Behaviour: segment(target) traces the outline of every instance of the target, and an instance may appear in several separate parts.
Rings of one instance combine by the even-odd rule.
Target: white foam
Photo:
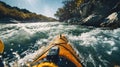
[[[111,40],[106,40],[108,41],[103,41],[103,43],[107,43],[111,45],[112,46],[116,45],[115,44],[115,42]]]
[[[81,45],[88,46],[94,44],[96,44],[99,39],[96,37],[97,34],[101,32],[102,31],[98,31],[98,29],[94,30],[93,30],[89,32],[83,33],[81,35],[77,36],[70,36],[69,39],[73,40],[82,41]]]
[[[110,55],[114,52],[112,51],[117,51],[118,49],[118,47],[114,47],[109,50],[111,51],[105,51]]]
[[[116,51],[120,48],[117,47],[114,47],[110,50],[115,51]]]
[[[110,56],[112,53],[112,51],[107,51],[107,52]]]
[[[20,59],[20,55],[16,52],[13,52],[13,53],[18,60]]]
[[[26,56],[25,57],[18,60],[18,65],[25,64],[28,62],[33,61],[33,60],[37,55],[38,57],[38,53],[39,55],[43,50],[45,47],[44,46],[42,47],[38,50],[33,53],[26,54]]]
[[[10,49],[10,51],[13,51],[13,49]]]

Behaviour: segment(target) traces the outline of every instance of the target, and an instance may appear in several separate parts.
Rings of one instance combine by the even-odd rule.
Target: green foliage
[[[55,16],[59,18],[59,21],[65,21],[69,19],[74,17],[75,16],[80,14],[78,11],[78,10],[80,6],[84,1],[85,0],[64,0],[63,2],[64,6],[61,8],[59,8],[55,15]]]

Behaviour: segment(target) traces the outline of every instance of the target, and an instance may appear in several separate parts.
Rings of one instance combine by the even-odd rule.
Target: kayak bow
[[[44,50],[41,54],[38,54],[40,55],[36,58],[34,60],[31,64],[30,62],[30,66],[37,67],[43,67],[39,65],[42,65],[40,64],[45,62],[50,62],[51,64],[51,62],[55,64],[55,65],[59,65],[57,66],[60,67],[65,67],[63,66],[59,66],[61,63],[58,62],[60,62],[60,58],[59,60],[60,57],[62,61],[64,59],[65,61],[69,60],[68,61],[66,64],[72,65],[72,64],[74,65],[70,67],[82,67],[82,65],[78,56],[75,51],[72,47],[68,42],[67,38],[63,35],[59,35],[61,36],[57,36]],[[45,61],[43,62],[43,61],[46,57],[47,59],[47,61]],[[65,63],[61,62],[63,63],[63,64]]]

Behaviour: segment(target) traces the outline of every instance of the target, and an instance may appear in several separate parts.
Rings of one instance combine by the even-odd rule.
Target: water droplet
[[[13,51],[13,49],[10,49],[10,51]]]

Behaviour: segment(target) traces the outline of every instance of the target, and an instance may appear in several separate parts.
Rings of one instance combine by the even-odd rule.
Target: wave
[[[117,58],[120,58],[120,45],[119,47],[120,41],[120,28],[112,30],[103,30],[100,28],[96,28],[86,27],[78,25],[69,25],[62,23],[57,22],[53,23],[48,23],[43,22],[45,23],[34,23],[12,24],[0,25],[0,38],[4,41],[5,45],[4,59],[6,64],[11,65],[9,66],[14,67],[14,63],[16,63],[19,65],[27,64],[26,63],[27,60],[32,61],[31,58],[32,58],[41,52],[46,45],[57,35],[61,34],[65,34],[76,50],[79,54],[81,58],[81,60],[85,67],[114,67],[114,65],[120,65],[120,60]]]

